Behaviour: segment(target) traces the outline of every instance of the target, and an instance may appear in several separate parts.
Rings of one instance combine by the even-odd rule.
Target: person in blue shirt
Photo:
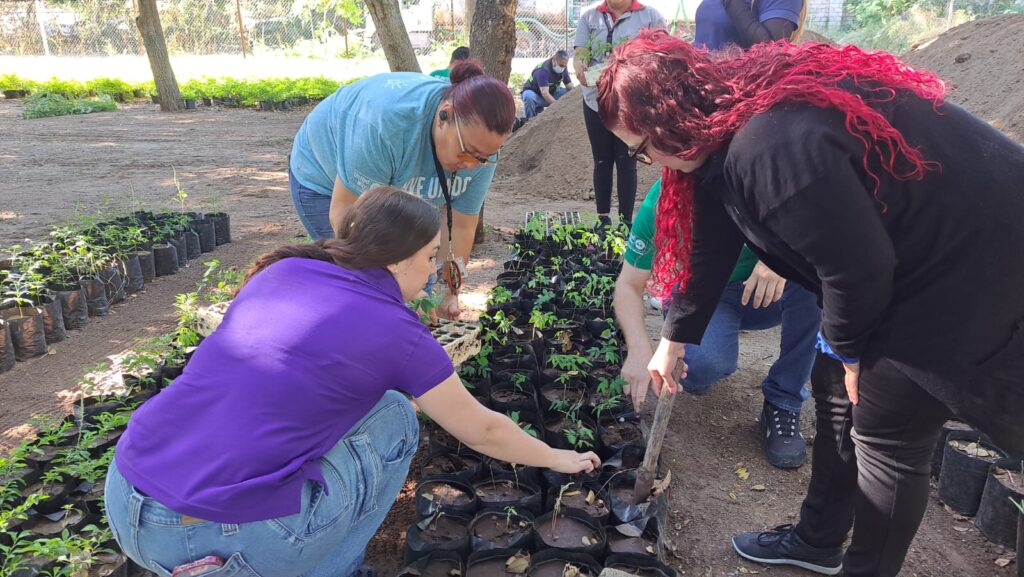
[[[524,104],[525,120],[532,118],[549,106],[574,87],[567,68],[569,57],[568,52],[564,50],[558,50],[554,55],[536,66],[523,86],[521,96]]]
[[[499,150],[509,136],[516,114],[513,96],[505,84],[485,74],[478,63],[464,60],[453,66],[450,83],[422,74],[402,72],[376,75],[340,88],[311,111],[296,134],[289,162],[289,180],[292,199],[300,219],[313,240],[333,238],[346,211],[363,192],[379,186],[393,186],[424,199],[441,209],[446,207],[444,188],[450,191],[452,215],[450,246],[446,226],[440,254],[449,256],[463,269],[469,259],[481,208],[493,177]],[[457,318],[460,312],[456,291],[449,287],[438,310],[440,317]],[[447,218],[447,210],[441,210],[442,218]]]
[[[709,50],[717,50],[729,44],[734,44],[745,49],[761,42],[770,42],[782,39],[794,41],[806,14],[806,0],[703,0],[696,10],[694,44]]]

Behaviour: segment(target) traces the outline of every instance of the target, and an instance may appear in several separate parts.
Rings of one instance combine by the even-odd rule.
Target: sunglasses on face
[[[635,148],[630,147],[628,150],[628,157],[634,159],[643,164],[648,165],[653,164],[653,160],[645,150],[648,144],[648,139],[645,138],[640,145]]]
[[[457,114],[455,114],[453,109],[453,114],[459,143],[461,151],[459,158],[465,161],[474,162],[479,165],[487,165],[497,162],[500,153],[496,153],[490,156],[484,157],[478,156],[467,151],[464,146]]]

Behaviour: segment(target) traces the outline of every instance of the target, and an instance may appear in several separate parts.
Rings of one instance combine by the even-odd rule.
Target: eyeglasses
[[[653,160],[645,150],[648,144],[648,140],[646,137],[637,148],[630,147],[627,152],[629,158],[633,158],[642,164],[649,165],[653,164]]]
[[[487,157],[481,157],[466,151],[461,134],[461,132],[457,114],[455,114],[453,109],[453,116],[455,120],[457,135],[461,151],[460,157],[468,161],[474,162],[480,165],[487,165],[497,162],[500,152],[499,152]]]

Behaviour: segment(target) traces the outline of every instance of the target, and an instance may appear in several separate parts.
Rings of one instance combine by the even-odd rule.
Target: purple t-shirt
[[[291,515],[301,511],[301,491],[305,480],[323,481],[318,461],[391,389],[400,389],[417,398],[450,376],[454,369],[446,352],[403,301],[397,282],[385,269],[350,270],[315,259],[291,258],[277,262],[254,277],[235,299],[218,329],[200,344],[183,373],[174,383],[137,410],[116,449],[117,468],[133,486],[180,514],[223,523],[243,523]]]

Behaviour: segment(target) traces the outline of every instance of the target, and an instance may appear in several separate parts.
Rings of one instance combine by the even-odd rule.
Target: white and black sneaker
[[[752,561],[769,565],[791,565],[826,575],[838,575],[842,570],[843,551],[841,547],[831,548],[817,548],[804,543],[795,532],[793,525],[782,525],[768,531],[744,533],[734,536],[732,541],[735,551],[742,557]]]
[[[806,442],[800,430],[800,412],[789,411],[777,407],[765,400],[760,419],[763,448],[766,458],[771,465],[780,468],[798,468],[806,461]]]

